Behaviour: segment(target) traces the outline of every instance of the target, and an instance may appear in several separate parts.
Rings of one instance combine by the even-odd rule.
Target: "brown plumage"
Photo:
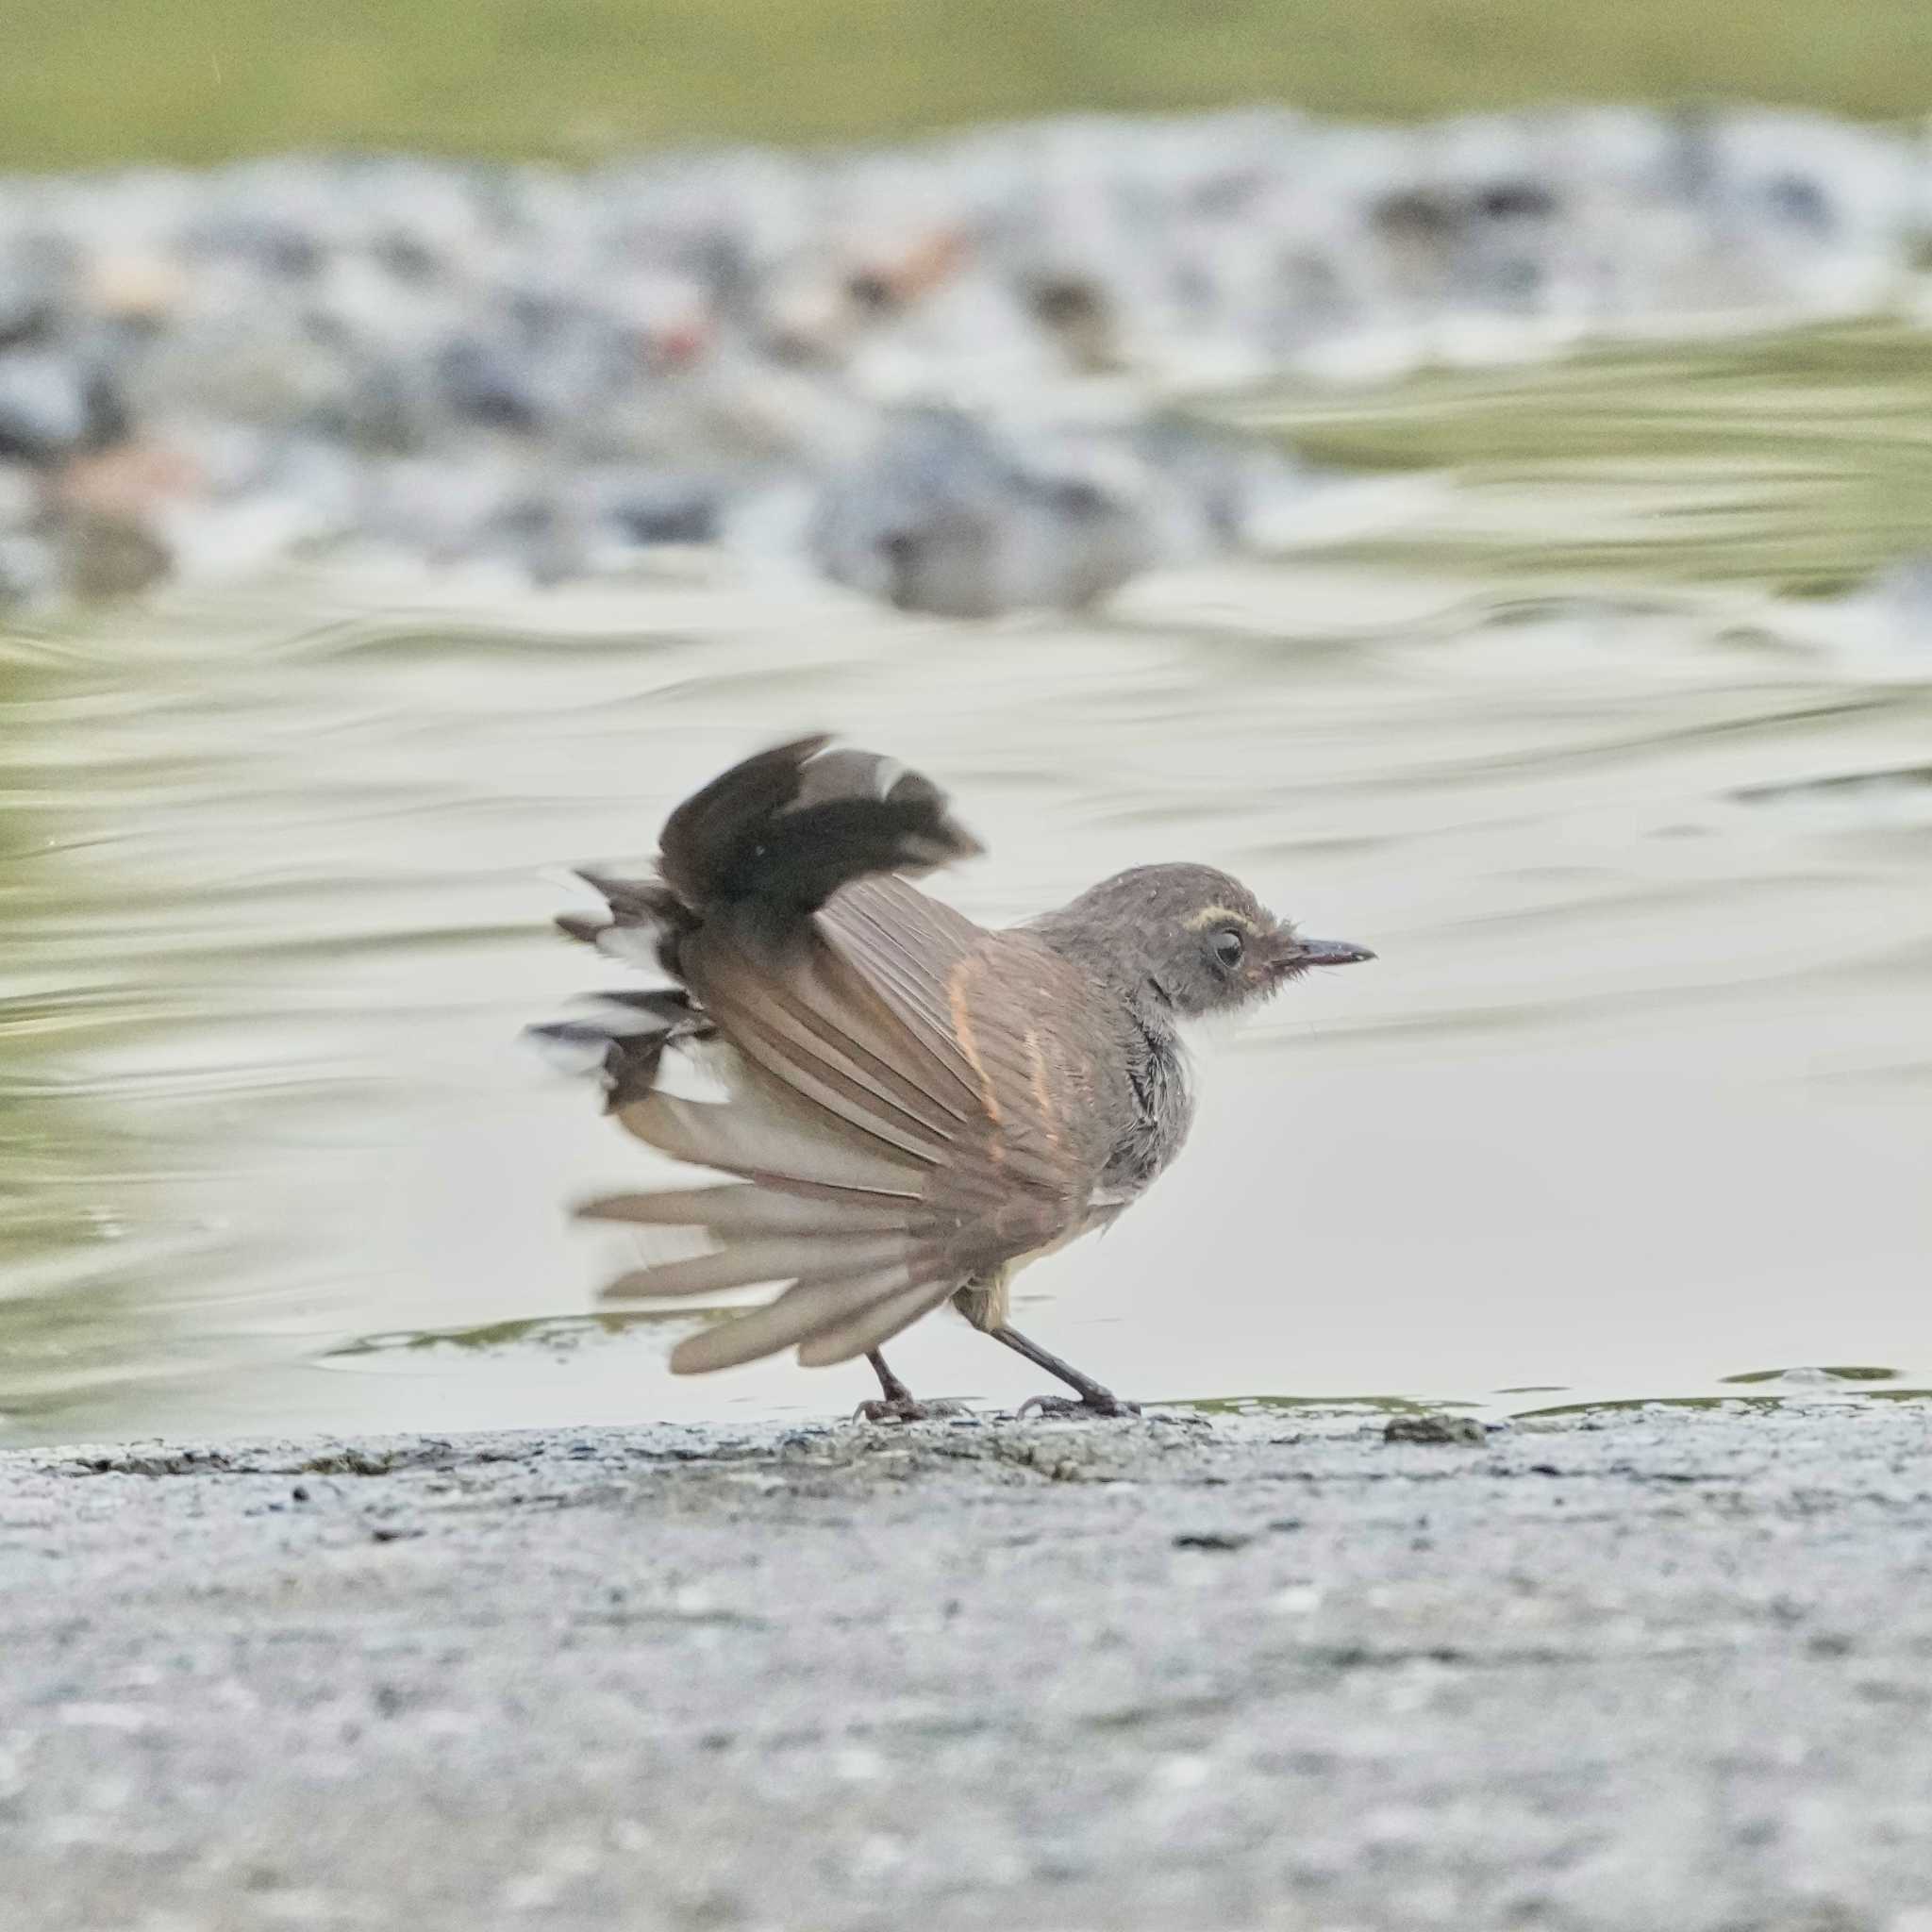
[[[906,879],[980,850],[926,779],[816,736],[748,758],[679,807],[665,824],[657,879],[591,878],[609,908],[606,919],[561,921],[569,933],[620,958],[655,961],[672,986],[616,997],[603,1017],[537,1030],[596,1052],[611,1110],[627,1129],[669,1157],[733,1177],[720,1184],[595,1200],[581,1210],[591,1218],[702,1230],[712,1251],[632,1271],[605,1291],[611,1297],[676,1297],[784,1283],[775,1300],[680,1341],[673,1370],[706,1372],[793,1346],[807,1366],[871,1356],[885,1390],[884,1413],[919,1412],[876,1352],[897,1332],[951,1297],[974,1323],[1078,1389],[1083,1410],[1117,1411],[1114,1397],[1006,1326],[1006,1284],[1014,1266],[1112,1218],[1177,1152],[1191,1113],[1174,1026],[1176,1018],[1260,996],[1307,965],[1367,957],[1360,949],[1300,941],[1227,875],[1198,867],[1157,867],[1123,874],[1035,925],[990,932],[908,885]],[[666,1094],[657,1078],[670,1049],[718,1053],[728,1098],[708,1103]]]

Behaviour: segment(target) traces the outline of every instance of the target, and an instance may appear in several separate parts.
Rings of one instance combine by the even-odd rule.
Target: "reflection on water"
[[[1307,922],[1376,945],[1377,967],[1295,988],[1244,1032],[1203,1044],[1205,1111],[1191,1154],[1119,1227],[1027,1276],[1028,1328],[1115,1386],[1150,1397],[1455,1402],[1519,1412],[1597,1399],[1759,1397],[1753,1364],[1889,1364],[1874,1393],[1916,1393],[1931,1377],[1932,1145],[1932,639],[1892,603],[1770,594],[1854,584],[1932,529],[1922,339],[1871,332],[1426,382],[1349,405],[1274,398],[1264,409],[1333,457],[1401,468],[1290,560],[1144,580],[1091,621],[973,627],[884,613],[815,585],[738,579],[695,558],[631,586],[530,597],[494,583],[291,577],[212,606],[179,600],[0,641],[0,1440],[154,1429],[380,1426],[837,1411],[865,1393],[866,1373],[763,1364],[716,1379],[673,1380],[661,1357],[689,1318],[588,1315],[622,1234],[568,1225],[574,1197],[636,1181],[643,1156],[519,1046],[517,1030],[584,987],[582,957],[548,932],[570,862],[647,851],[665,806],[759,741],[829,723],[933,771],[992,853],[943,885],[974,916],[1022,915],[1126,862],[1189,857],[1227,865]],[[923,1324],[894,1360],[915,1387],[1007,1402],[1034,1391],[1026,1366],[946,1319]]]

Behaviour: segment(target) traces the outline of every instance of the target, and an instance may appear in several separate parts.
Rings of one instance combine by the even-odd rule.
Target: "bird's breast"
[[[1136,1024],[1138,1040],[1129,1063],[1129,1079],[1135,1102],[1132,1123],[1117,1141],[1096,1190],[1095,1205],[1124,1204],[1152,1183],[1179,1152],[1192,1121],[1193,1100],[1185,1053],[1174,1034]]]

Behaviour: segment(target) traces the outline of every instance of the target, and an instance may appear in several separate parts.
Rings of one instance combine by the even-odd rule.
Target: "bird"
[[[1112,1222],[1170,1166],[1185,1143],[1194,1108],[1182,1032],[1194,1021],[1257,1005],[1309,971],[1373,959],[1364,946],[1305,937],[1227,873],[1204,864],[1144,864],[1115,874],[1054,911],[1004,929],[980,926],[911,881],[982,852],[931,779],[822,732],[748,757],[677,806],[664,823],[655,869],[640,878],[582,870],[603,909],[560,916],[563,932],[614,958],[654,969],[660,984],[595,996],[589,1013],[529,1029],[596,1074],[610,1115],[650,1148],[723,1179],[598,1197],[577,1208],[588,1220],[694,1232],[705,1251],[630,1269],[602,1291],[606,1300],[659,1300],[774,1286],[776,1297],[683,1337],[669,1357],[673,1373],[706,1373],[791,1349],[808,1368],[866,1357],[882,1391],[858,1412],[872,1422],[915,1422],[958,1406],[919,1402],[881,1353],[908,1325],[950,1302],[972,1324],[1074,1392],[1033,1398],[1024,1411],[1078,1419],[1139,1414],[1138,1407],[1012,1327],[1011,1283],[1021,1268]],[[708,1068],[720,1099],[680,1095],[662,1077],[682,1058]]]

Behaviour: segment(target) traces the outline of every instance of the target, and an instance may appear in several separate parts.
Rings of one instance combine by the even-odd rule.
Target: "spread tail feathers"
[[[795,1345],[804,1360],[830,1363],[865,1352],[948,1297],[971,1267],[949,1250],[968,1207],[936,1212],[925,1200],[929,1181],[974,1122],[974,1083],[932,1009],[944,968],[979,932],[893,880],[979,852],[930,781],[883,758],[810,737],[755,755],[691,796],[666,821],[657,875],[632,880],[590,871],[580,874],[606,901],[604,915],[559,920],[570,936],[670,979],[668,988],[600,996],[581,1016],[530,1030],[554,1051],[600,1074],[611,1112],[661,1154],[737,1178],[720,1186],[604,1198],[586,1207],[591,1218],[683,1228],[706,1237],[707,1252],[634,1268],[604,1291],[614,1299],[704,1295],[768,1283],[784,1287],[771,1304],[679,1342],[673,1370],[699,1373]],[[675,1097],[658,1087],[663,1055],[716,1037],[729,1049],[713,1063],[729,1091],[722,1103]],[[912,957],[899,927],[934,939],[935,960]]]
[[[712,913],[749,909],[760,930],[777,933],[820,908],[842,886],[877,874],[919,874],[981,851],[977,841],[950,815],[944,794],[926,778],[875,753],[829,748],[829,737],[814,734],[745,758],[675,808],[664,826],[658,876],[632,879],[587,868],[577,874],[606,901],[602,914],[565,913],[556,922],[564,933],[616,959],[683,980],[681,952]],[[572,1067],[599,1074],[613,1110],[651,1094],[665,1050],[715,1035],[711,1018],[682,983],[664,990],[601,994],[587,1015],[527,1029]]]
[[[609,1110],[615,1111],[648,1097],[653,1091],[663,1054],[674,1045],[710,1039],[715,1030],[708,1018],[681,987],[600,994],[587,1017],[530,1026],[525,1032],[573,1071],[594,1073],[601,1078]]]
[[[829,739],[817,735],[776,747],[741,762],[677,808],[666,823],[661,841],[663,876],[687,905],[698,910],[735,901],[751,901],[797,915],[817,910],[842,885],[877,873],[917,875],[980,852],[978,842],[951,817],[944,795],[927,778],[878,755],[851,749],[828,750]]]

